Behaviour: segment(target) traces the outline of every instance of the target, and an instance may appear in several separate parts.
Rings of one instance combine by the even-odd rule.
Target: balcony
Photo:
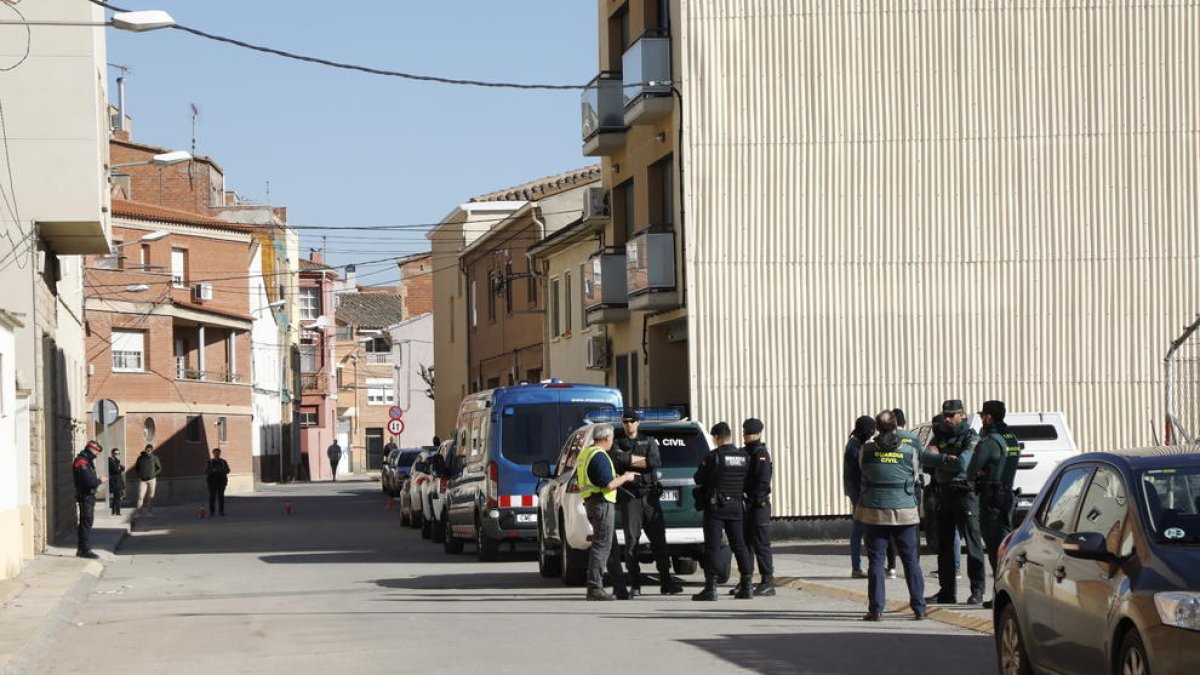
[[[584,309],[587,315],[588,323],[613,323],[625,320],[629,316],[626,272],[626,256],[624,252],[611,249],[606,252],[596,254],[590,257],[583,277],[584,289]]]
[[[670,226],[652,226],[639,233],[626,244],[626,267],[629,298],[627,307],[632,311],[661,311],[680,307],[680,299],[676,279],[674,234]]]
[[[241,382],[241,376],[236,373],[231,373],[227,370],[199,370],[182,367],[177,364],[176,379],[188,381],[200,381],[205,382],[235,384]]]
[[[393,355],[391,351],[384,352],[365,352],[365,361],[367,365],[389,365],[393,364]]]
[[[581,99],[582,121],[583,156],[606,156],[623,147],[625,142],[624,101],[622,94],[621,72],[603,71],[584,88]]]
[[[301,376],[301,386],[303,394],[323,394],[328,393],[328,380],[327,373],[303,373]]]
[[[671,87],[670,40],[665,31],[648,31],[628,48],[622,58],[624,121],[625,126],[654,124],[672,114],[674,104]]]

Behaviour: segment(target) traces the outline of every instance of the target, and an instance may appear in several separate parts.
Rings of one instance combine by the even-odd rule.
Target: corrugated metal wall
[[[777,516],[845,514],[840,477],[841,450],[855,416],[901,405],[915,422],[928,420],[944,398],[963,398],[973,412],[985,398],[1005,399],[1011,410],[1064,410],[1084,450],[1144,444],[1163,432],[1162,360],[1170,341],[1200,308],[1197,201],[1200,112],[1200,10],[1196,2],[808,2],[804,0],[684,0],[679,35],[685,111],[685,193],[692,392],[695,415],[706,421],[761,415],[777,460]]]

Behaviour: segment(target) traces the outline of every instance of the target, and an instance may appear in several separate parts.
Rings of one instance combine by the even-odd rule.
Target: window
[[[188,416],[187,419],[185,434],[186,442],[197,443],[202,441],[203,428],[202,427],[202,416]]]
[[[314,344],[300,344],[299,348],[301,372],[309,373],[318,372],[320,368],[318,356],[318,345]]]
[[[343,341],[353,339],[353,327],[348,325],[338,325],[336,331],[336,339]]]
[[[613,212],[618,218],[616,223],[615,232],[624,232],[625,241],[632,239],[636,229],[635,204],[632,178],[616,187],[613,191],[614,207]]]
[[[308,427],[317,426],[317,412],[314,410],[302,410],[300,413],[300,423],[302,427]]]
[[[510,285],[513,278],[513,271],[511,263],[506,263],[505,268],[504,289],[506,312],[510,316],[513,312],[513,294],[511,291]]]
[[[557,337],[561,334],[560,325],[559,299],[560,295],[559,289],[560,281],[557,277],[550,280],[547,310],[549,313],[549,318],[550,334],[551,338]]]
[[[622,7],[617,12],[610,16],[608,24],[609,63],[608,70],[620,71],[622,67],[622,57],[630,43],[630,19],[627,5]]]
[[[473,278],[470,283],[469,291],[470,317],[470,328],[477,328],[477,319],[478,315],[477,306],[477,293],[476,282]]]
[[[1050,441],[1057,440],[1059,436],[1056,428],[1052,425],[1011,425],[1010,430],[1016,437],[1020,441]]]
[[[1091,470],[1088,466],[1072,468],[1063,473],[1057,483],[1051,498],[1044,503],[1037,519],[1038,524],[1045,529],[1062,533],[1070,532],[1074,525],[1075,512],[1081,498],[1087,477]]]
[[[571,272],[564,273],[563,299],[564,303],[563,313],[564,319],[564,333],[569,335],[572,330],[572,313],[573,297],[571,289],[572,285],[572,281]]]
[[[1120,545],[1122,526],[1126,516],[1128,506],[1127,493],[1121,477],[1114,471],[1104,467],[1099,467],[1094,475],[1083,502],[1079,524],[1075,529],[1079,531],[1096,532],[1104,535],[1109,551],[1116,555]]]
[[[117,372],[144,372],[144,348],[145,335],[142,331],[113,330],[111,339],[112,355],[112,371]]]
[[[589,265],[584,263],[579,266],[580,291],[579,300],[581,329],[589,327],[589,323],[587,314],[584,308],[587,308],[588,286],[589,281],[587,274]]]
[[[533,261],[529,261],[527,269],[526,285],[527,291],[527,307],[531,309],[536,308],[538,295],[538,281],[534,274]]]
[[[486,389],[492,389],[500,387],[500,378],[498,377],[487,378]]]
[[[369,340],[364,343],[364,350],[366,353],[366,360],[368,364],[389,364],[393,362],[392,353],[392,347],[386,338],[376,337]]]
[[[542,369],[538,368],[527,370],[526,381],[530,383],[537,383],[541,381],[542,377]]]
[[[102,256],[98,256],[94,259],[93,266],[102,269],[110,269],[114,270],[123,268],[122,258],[120,250],[122,242],[118,240],[114,240],[109,254]]]
[[[489,322],[494,322],[496,318],[496,296],[499,290],[500,279],[498,272],[489,269],[488,278],[488,318]]]
[[[217,424],[218,430],[218,439],[219,443],[225,443],[227,440],[227,418],[223,416],[218,418]]]
[[[646,25],[661,30],[668,30],[670,26],[670,0],[652,0],[646,4]]]
[[[299,311],[301,319],[310,320],[314,320],[318,318],[321,312],[319,292],[320,289],[315,287],[299,288]]]
[[[139,265],[143,267],[151,265],[150,246],[149,244],[141,244],[139,248]]]
[[[651,166],[649,171],[650,185],[650,203],[652,224],[672,224],[674,220],[673,169],[673,157],[669,155]]]
[[[395,399],[392,380],[383,378],[368,378],[366,383],[367,385],[367,399],[368,405],[394,405]]]
[[[182,249],[172,248],[171,253],[171,273],[172,285],[176,288],[185,288],[187,284],[187,252]]]

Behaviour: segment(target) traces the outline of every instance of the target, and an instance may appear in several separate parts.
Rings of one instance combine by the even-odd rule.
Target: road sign
[[[388,422],[387,427],[388,433],[392,435],[400,435],[403,433],[405,425],[402,419],[393,419]]]
[[[402,418],[403,414],[403,409],[399,406],[392,406],[389,410],[389,417],[394,420],[398,420]]]
[[[102,399],[95,403],[93,409],[93,414],[95,421],[105,426],[113,424],[117,419],[119,412],[119,408],[115,401],[108,399]]]

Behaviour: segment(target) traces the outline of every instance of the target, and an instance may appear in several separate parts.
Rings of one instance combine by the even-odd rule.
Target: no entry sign
[[[387,431],[392,435],[401,435],[403,432],[405,427],[404,422],[400,419],[391,419],[387,425]]]

